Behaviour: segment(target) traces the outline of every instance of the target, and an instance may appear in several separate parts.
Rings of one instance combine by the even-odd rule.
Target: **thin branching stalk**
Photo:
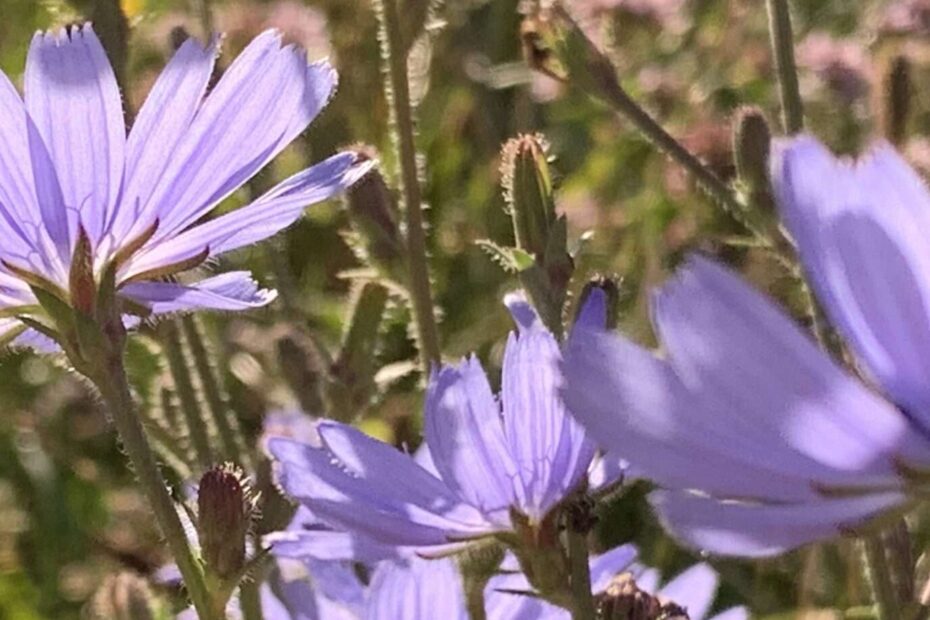
[[[782,119],[785,132],[790,135],[798,133],[804,129],[803,107],[800,95],[797,71],[794,54],[793,34],[788,0],[767,0],[769,28],[782,106]]]
[[[197,374],[205,399],[206,405],[213,419],[222,447],[222,456],[226,459],[231,459],[243,466],[250,467],[251,459],[245,448],[238,422],[225,397],[214,367],[210,361],[210,356],[199,323],[195,317],[187,316],[181,320],[185,338],[189,346]]]
[[[590,83],[594,90],[593,94],[607,104],[622,117],[632,124],[642,136],[691,175],[699,187],[715,202],[752,233],[760,246],[771,247],[771,240],[748,215],[746,209],[729,186],[677,140],[628,94],[618,80],[616,67],[587,37],[565,7],[555,7],[558,16],[579,37],[584,37],[587,54],[585,71],[591,79]]]
[[[208,426],[201,408],[191,375],[191,370],[187,362],[180,333],[174,321],[165,321],[160,327],[163,347],[183,415],[186,421],[197,463],[204,471],[214,463],[214,457],[210,442]]]
[[[210,0],[191,0],[191,7],[197,18],[200,23],[202,33],[206,41],[213,33],[213,28],[212,9]]]
[[[413,122],[407,68],[407,60],[403,44],[396,0],[373,0],[381,28],[382,59],[385,65],[385,91],[390,103],[395,148],[400,168],[400,180],[406,224],[406,239],[410,294],[423,368],[427,372],[432,364],[438,363],[440,359],[439,337],[434,312],[426,246],[426,239],[422,208],[422,199],[416,159]]]

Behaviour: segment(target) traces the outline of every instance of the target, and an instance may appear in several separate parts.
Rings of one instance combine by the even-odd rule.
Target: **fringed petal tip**
[[[45,29],[38,29],[34,31],[33,38],[34,43],[40,38],[45,42],[53,42],[58,45],[66,40],[73,40],[75,35],[82,36],[91,35],[96,39],[96,35],[92,20],[79,23],[75,23],[53,28]]]

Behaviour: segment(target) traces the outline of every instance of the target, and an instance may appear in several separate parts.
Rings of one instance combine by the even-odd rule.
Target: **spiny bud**
[[[148,584],[142,577],[130,572],[124,572],[108,576],[96,591],[85,609],[85,617],[89,620],[155,620],[158,616],[158,604]]]
[[[741,107],[737,112],[733,130],[733,147],[737,171],[740,179],[751,187],[760,187],[768,184],[768,176],[771,141],[771,134],[769,126],[761,110],[752,106]]]
[[[347,201],[348,211],[354,225],[363,239],[367,255],[375,264],[396,276],[395,271],[403,265],[404,249],[397,222],[397,210],[393,196],[379,170],[373,169],[354,185],[347,193]],[[377,160],[377,153],[374,148],[366,145],[359,145],[355,148],[361,160]]]
[[[223,580],[237,576],[245,564],[246,542],[257,500],[248,480],[240,469],[232,464],[227,463],[208,470],[201,478],[198,493],[198,512],[197,529],[203,557],[209,571]]]
[[[911,63],[905,56],[895,56],[891,61],[887,72],[883,79],[881,91],[881,101],[883,132],[886,138],[894,144],[899,145],[904,141],[911,108],[912,87],[911,82]]]
[[[583,322],[587,325],[601,327],[608,329],[615,329],[617,325],[619,298],[620,294],[617,279],[613,277],[603,276],[594,276],[582,289],[576,310],[575,323]]]
[[[649,593],[639,589],[631,573],[623,573],[614,578],[603,593],[599,594],[596,598],[596,606],[598,610],[598,617],[607,620],[689,620],[686,611],[676,604],[663,601]]]
[[[506,142],[502,150],[501,176],[504,195],[513,223],[517,246],[538,258],[542,258],[546,249],[550,231],[556,219],[554,196],[548,161],[548,144],[541,134],[521,135]]]

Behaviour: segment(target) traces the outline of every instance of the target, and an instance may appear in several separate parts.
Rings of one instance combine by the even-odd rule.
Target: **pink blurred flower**
[[[837,39],[826,33],[816,32],[807,36],[797,48],[797,61],[799,66],[811,72],[826,86],[840,97],[844,102],[851,103],[865,96],[869,89],[869,76],[872,70],[872,66],[863,45],[855,41],[847,39]],[[813,88],[808,83],[807,88]]]

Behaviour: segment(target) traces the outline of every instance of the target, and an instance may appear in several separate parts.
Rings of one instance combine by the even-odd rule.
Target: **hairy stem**
[[[439,337],[434,312],[422,209],[422,199],[417,167],[412,113],[407,68],[407,56],[404,50],[396,0],[373,0],[381,27],[382,58],[385,65],[385,90],[390,104],[393,123],[395,148],[400,168],[400,180],[406,224],[406,233],[409,286],[423,369],[427,373],[431,365],[440,361]]]
[[[212,597],[208,591],[201,566],[189,543],[165,481],[161,474],[136,412],[122,360],[122,355],[118,355],[108,363],[104,373],[95,373],[91,378],[97,387],[116,427],[140,484],[151,506],[184,580],[186,587],[200,620],[223,620],[224,614],[213,609]]]
[[[583,532],[569,528],[566,534],[568,545],[569,560],[571,575],[572,620],[595,620],[596,614],[591,589],[591,581],[589,563],[589,557],[586,539]]]
[[[792,27],[788,0],[766,0],[770,35],[779,87],[782,107],[782,119],[785,132],[790,135],[802,131],[804,127],[803,108],[799,90],[798,78],[794,55],[794,47]]]

